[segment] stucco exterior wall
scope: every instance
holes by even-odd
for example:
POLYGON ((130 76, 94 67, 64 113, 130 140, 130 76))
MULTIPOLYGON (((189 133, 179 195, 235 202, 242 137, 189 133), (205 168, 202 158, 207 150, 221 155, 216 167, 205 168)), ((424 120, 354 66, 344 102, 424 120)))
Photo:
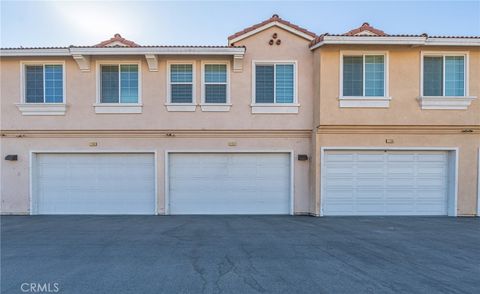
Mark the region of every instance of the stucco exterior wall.
POLYGON ((91 71, 83 73, 71 57, 65 58, 2 57, 0 69, 2 81, 0 88, 0 128, 5 136, 0 138, 1 168, 1 213, 28 213, 30 192, 30 155, 32 151, 82 151, 95 152, 109 150, 125 151, 148 150, 157 152, 158 214, 164 214, 165 150, 223 150, 227 151, 258 150, 293 150, 295 155, 309 154, 309 161, 294 161, 295 213, 320 214, 321 200, 321 153, 321 147, 359 147, 458 148, 458 215, 475 215, 477 206, 478 152, 480 145, 480 98, 475 99, 467 110, 422 110, 417 99, 420 95, 421 51, 456 52, 468 52, 469 70, 469 95, 478 97, 480 93, 480 49, 475 47, 439 47, 327 45, 313 51, 308 48, 309 41, 278 27, 271 27, 235 43, 246 48, 242 72, 234 72, 230 63, 230 93, 232 106, 229 112, 202 112, 199 106, 195 112, 168 112, 165 106, 167 91, 167 61, 195 61, 195 103, 201 103, 201 63, 210 60, 232 61, 232 56, 159 56, 159 71, 151 72, 143 55, 109 57, 91 56, 91 71), (388 51, 388 64, 389 95, 392 99, 388 108, 339 108, 340 50, 353 51, 388 51), (23 116, 14 104, 21 102, 20 61, 49 61, 65 61, 67 111, 65 116, 23 116), (252 82, 253 61, 296 61, 299 114, 252 114, 251 109, 253 80, 252 82), (139 61, 141 65, 141 98, 144 111, 140 114, 96 114, 93 106, 96 102, 97 88, 97 65, 101 61, 139 61), (6 154, 19 154, 19 162, 10 162, 2 159, 6 154), (268 45, 274 32, 282 45, 268 45), (99 147, 89 147, 89 142, 97 142, 99 147), (387 145, 385 139, 393 139, 394 143, 387 145), (177 135, 169 138, 167 131, 177 135), (231 141, 236 142, 236 146, 228 146, 231 141), (464 133, 465 128, 473 133, 464 133))
MULTIPOLYGON (((270 138, 266 139, 258 138, 230 138, 226 137, 184 138, 165 138, 160 137, 138 138, 109 138, 79 137, 75 138, 0 138, 2 159, 8 154, 18 154, 18 160, 13 162, 2 160, 1 171, 1 200, 0 213, 17 214, 28 214, 30 205, 30 152, 39 151, 87 152, 121 151, 125 152, 146 151, 155 151, 157 156, 157 198, 158 214, 165 214, 165 151, 207 151, 218 150, 231 152, 236 151, 293 151, 295 156, 299 154, 309 154, 310 146, 310 138, 270 138), (98 147, 89 147, 89 142, 98 142, 98 147), (236 142, 237 146, 229 147, 228 142, 236 142)), ((294 213, 307 215, 310 211, 309 174, 309 161, 299 161, 294 159, 294 213)))
POLYGON ((420 95, 421 57, 421 51, 452 52, 469 52, 469 95, 480 97, 480 52, 478 48, 472 47, 432 47, 390 46, 348 46, 328 45, 314 51, 320 58, 320 77, 320 110, 318 119, 322 125, 480 125, 480 98, 475 99, 467 110, 422 110, 417 99, 420 95), (389 59, 389 94, 392 98, 389 108, 340 108, 338 98, 340 94, 339 90, 340 74, 340 50, 351 51, 388 51, 389 59))
POLYGON ((312 155, 316 160, 312 167, 311 187, 315 200, 315 213, 320 215, 321 203, 321 147, 376 147, 395 148, 401 147, 410 148, 458 148, 458 184, 457 213, 464 216, 476 214, 478 189, 478 149, 480 145, 480 98, 480 50, 474 47, 449 47, 373 46, 328 45, 315 50, 315 65, 319 70, 315 74, 315 80, 320 84, 315 86, 316 92, 315 98, 319 111, 314 113, 317 130, 315 138, 312 143, 312 155), (477 96, 467 110, 422 110, 417 99, 420 95, 421 67, 421 51, 433 52, 468 52, 468 62, 469 96, 477 96), (392 99, 388 108, 340 108, 338 99, 340 94, 340 51, 354 51, 361 52, 384 51, 388 52, 388 66, 389 95, 392 99), (463 128, 473 130, 473 133, 462 133, 463 128), (385 139, 392 139, 394 143, 388 145, 385 139))
MULTIPOLYGON (((397 134, 393 133, 377 134, 367 134, 363 133, 359 134, 352 133, 344 134, 331 134, 319 133, 316 137, 317 146, 326 147, 352 147, 352 151, 357 147, 376 147, 388 149, 391 148, 408 148, 412 150, 416 148, 458 148, 458 183, 457 214, 460 216, 469 216, 476 215, 477 204, 478 166, 478 151, 480 147, 480 134, 440 134, 436 135, 420 134, 397 134), (393 140, 393 144, 384 143, 387 138, 393 140)), ((320 196, 321 182, 320 184, 321 174, 320 165, 321 149, 317 147, 315 157, 319 159, 316 168, 316 176, 314 180, 317 181, 316 200, 316 212, 320 215, 321 200, 320 196)))
POLYGON ((6 130, 62 130, 135 129, 311 129, 312 121, 313 81, 312 77, 313 67, 311 60, 313 55, 308 48, 308 41, 280 29, 272 28, 252 37, 241 41, 238 45, 248 45, 244 60, 244 70, 240 73, 233 72, 230 65, 231 97, 232 106, 230 112, 202 112, 199 106, 195 112, 168 112, 165 106, 167 89, 167 61, 180 60, 195 60, 196 103, 201 103, 201 61, 214 60, 227 60, 231 62, 232 57, 189 56, 159 56, 159 72, 150 72, 144 56, 102 57, 92 55, 90 72, 82 72, 72 57, 64 58, 1 58, 2 83, 1 88, 1 129, 6 130), (65 116, 23 116, 14 104, 21 102, 20 91, 20 63, 22 61, 41 60, 56 60, 65 61, 66 75, 66 101, 68 108, 65 116), (267 114, 252 114, 250 105, 252 100, 252 59, 261 60, 296 60, 298 64, 298 95, 301 106, 298 114, 271 115, 267 114), (93 105, 96 101, 96 62, 102 60, 141 61, 141 84, 143 108, 143 114, 96 114, 93 105), (282 40, 281 46, 268 46, 268 37, 276 31, 282 40))

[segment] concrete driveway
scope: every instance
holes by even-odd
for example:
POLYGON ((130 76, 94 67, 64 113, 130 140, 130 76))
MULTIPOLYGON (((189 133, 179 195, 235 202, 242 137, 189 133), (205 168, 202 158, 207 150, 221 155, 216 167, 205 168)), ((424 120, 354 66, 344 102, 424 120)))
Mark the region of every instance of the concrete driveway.
POLYGON ((26 293, 21 290, 22 283, 50 284, 50 290, 55 290, 52 284, 56 282, 60 293, 463 293, 478 293, 480 286, 480 218, 414 217, 337 217, 323 218, 279 216, 4 216, 1 220, 1 281, 2 293, 26 293))

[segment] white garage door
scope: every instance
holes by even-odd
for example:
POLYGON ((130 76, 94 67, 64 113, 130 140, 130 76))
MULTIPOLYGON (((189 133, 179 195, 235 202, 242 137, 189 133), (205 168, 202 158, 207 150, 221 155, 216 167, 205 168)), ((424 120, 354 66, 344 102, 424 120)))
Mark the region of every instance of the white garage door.
POLYGON ((33 212, 39 214, 155 214, 155 181, 154 158, 153 154, 123 154, 113 153, 111 154, 36 154, 35 159, 33 185, 34 196, 33 201, 33 212))
POLYGON ((220 153, 202 154, 198 153, 178 154, 173 153, 169 157, 169 210, 171 214, 290 214, 290 159, 289 154, 273 153, 220 153))
POLYGON ((448 175, 448 153, 441 151, 417 151, 326 151, 324 158, 323 209, 324 215, 447 215, 448 175))

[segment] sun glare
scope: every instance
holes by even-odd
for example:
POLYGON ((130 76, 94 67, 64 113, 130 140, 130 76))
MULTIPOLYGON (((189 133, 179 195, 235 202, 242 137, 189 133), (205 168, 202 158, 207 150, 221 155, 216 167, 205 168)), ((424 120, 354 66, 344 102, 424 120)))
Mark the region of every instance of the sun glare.
POLYGON ((95 2, 89 2, 52 2, 50 3, 70 28, 66 28, 85 36, 86 39, 94 39, 100 41, 111 36, 115 33, 119 33, 123 35, 131 37, 141 24, 137 20, 133 21, 132 13, 128 13, 129 9, 124 6, 120 7, 111 2, 105 2, 101 3, 95 2))

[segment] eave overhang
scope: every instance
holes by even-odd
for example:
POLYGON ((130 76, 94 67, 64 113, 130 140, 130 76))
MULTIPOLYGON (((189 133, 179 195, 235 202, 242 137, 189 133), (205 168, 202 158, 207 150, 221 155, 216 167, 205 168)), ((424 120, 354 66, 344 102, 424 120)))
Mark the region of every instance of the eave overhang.
POLYGON ((179 47, 170 47, 81 47, 59 48, 52 49, 50 48, 38 48, 26 49, 22 48, 16 49, 0 49, 0 56, 5 57, 42 56, 62 56, 85 55, 152 55, 230 55, 243 55, 247 49, 243 47, 179 47))
POLYGON ((438 38, 434 37, 425 37, 421 36, 417 37, 408 37, 386 36, 329 36, 327 35, 322 37, 322 40, 310 47, 311 51, 322 46, 331 44, 338 45, 394 45, 427 46, 480 46, 480 39, 476 38, 446 38, 442 37, 438 38))

